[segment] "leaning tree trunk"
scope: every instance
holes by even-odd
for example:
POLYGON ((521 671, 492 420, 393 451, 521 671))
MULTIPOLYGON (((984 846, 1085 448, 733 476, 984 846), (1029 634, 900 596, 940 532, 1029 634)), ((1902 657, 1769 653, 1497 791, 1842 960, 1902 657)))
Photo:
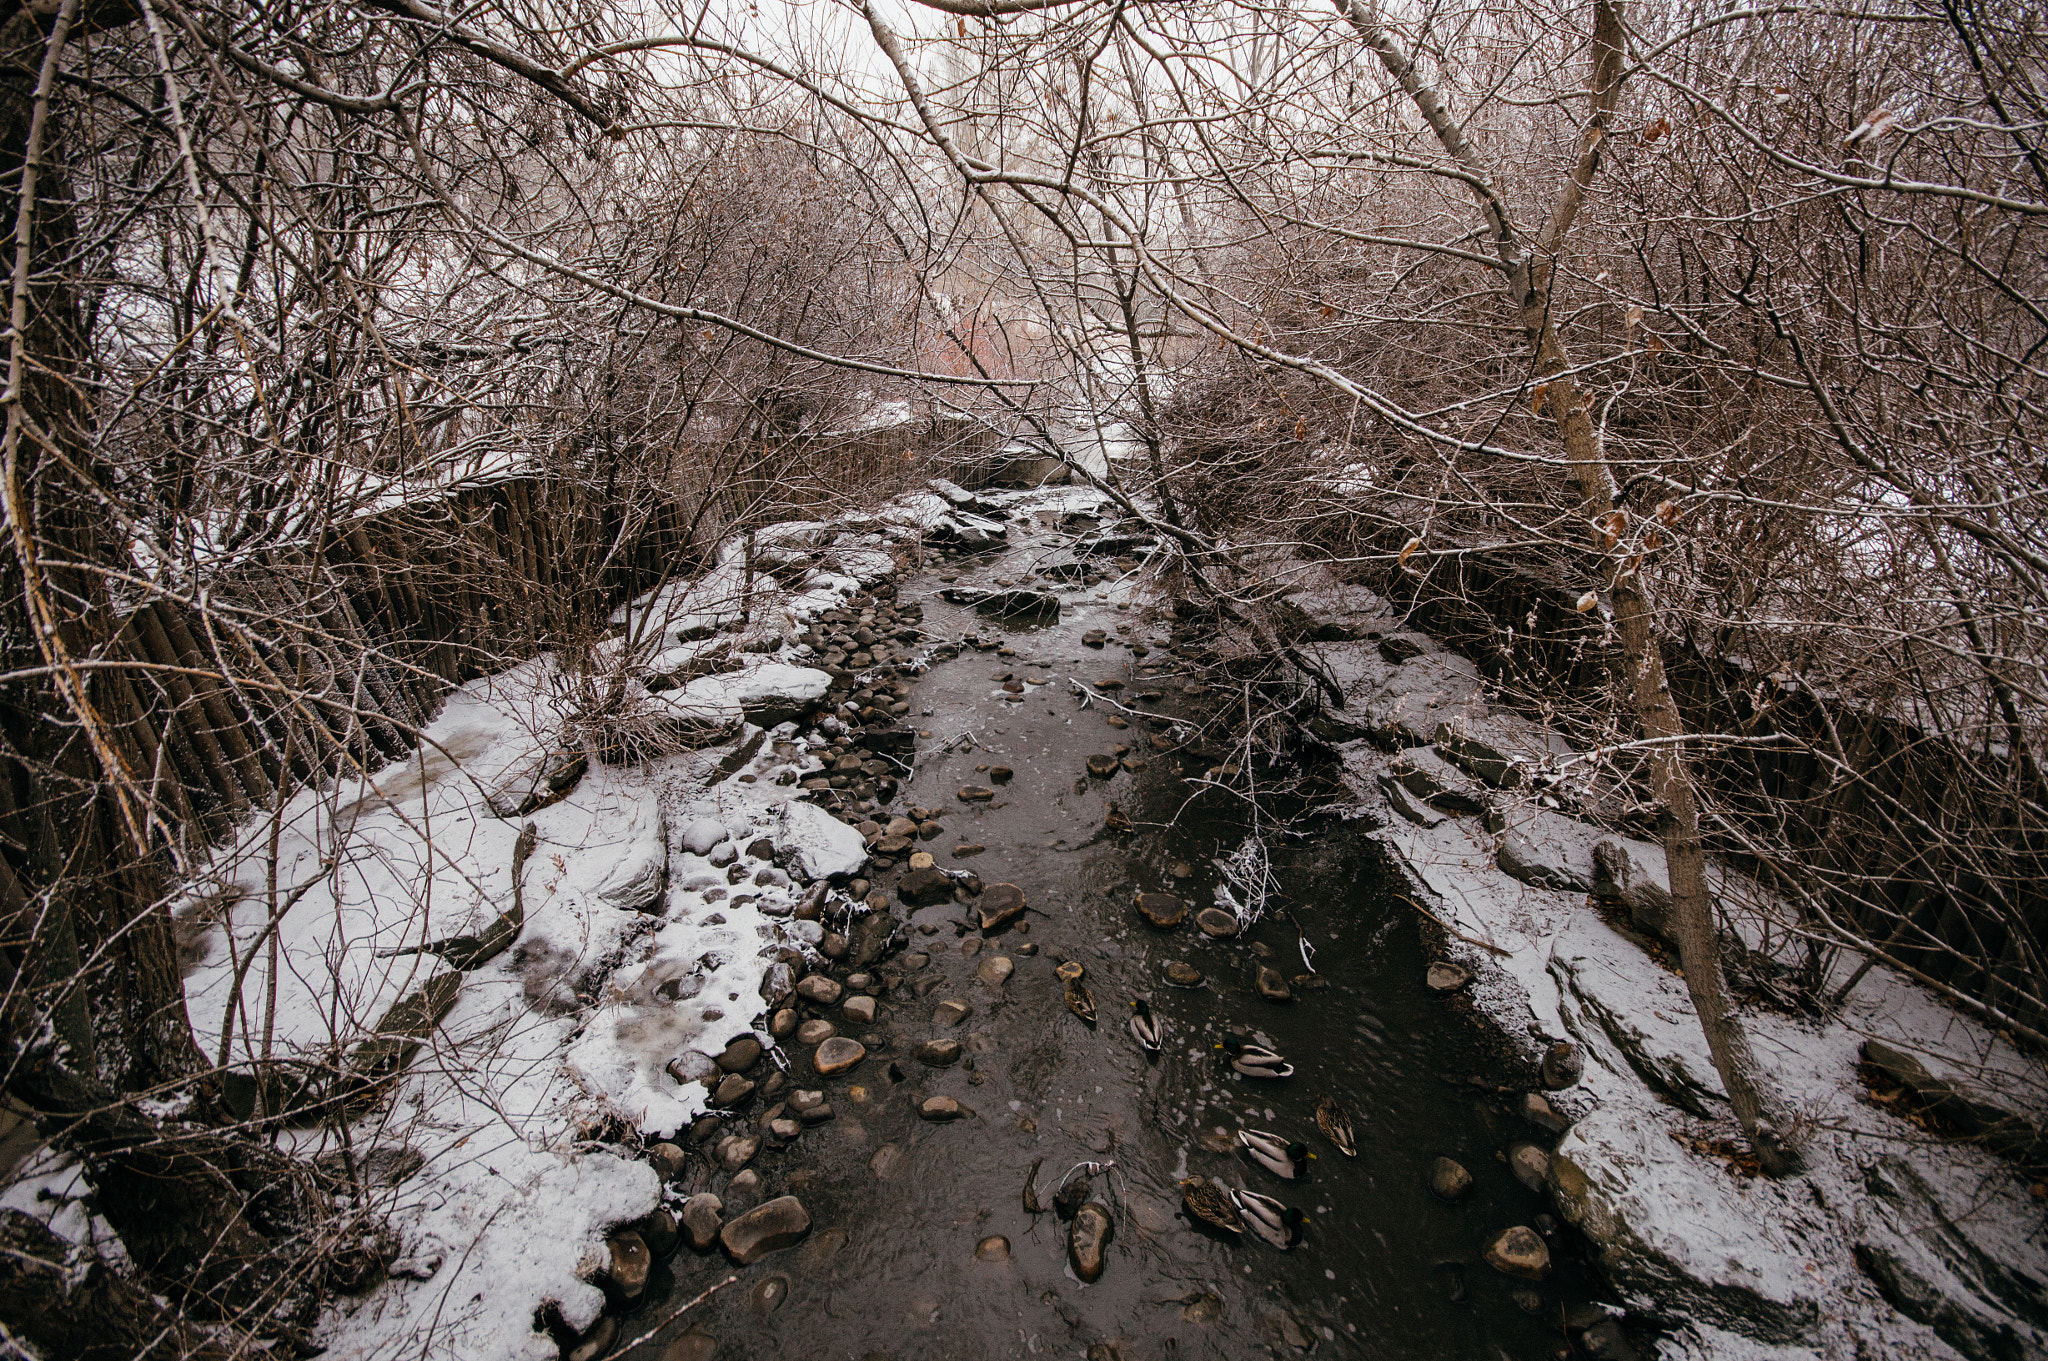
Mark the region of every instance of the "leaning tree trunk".
POLYGON ((1763 1077, 1728 995, 1712 904, 1708 894, 1697 804, 1684 752, 1687 730, 1671 694, 1637 557, 1607 551, 1620 545, 1611 468, 1588 410, 1590 399, 1572 378, 1570 356, 1553 322, 1551 287, 1560 250, 1598 168, 1624 76, 1621 0, 1594 0, 1590 112, 1571 171, 1534 243, 1527 239, 1465 130, 1380 18, 1374 0, 1337 0, 1342 14, 1404 92, 1462 173, 1478 204, 1534 356, 1539 402, 1559 427, 1583 513, 1600 541, 1595 545, 1613 569, 1609 587, 1635 715, 1652 752, 1651 780, 1669 865, 1673 925, 1684 974, 1709 1049, 1737 1116, 1766 1170, 1775 1176, 1798 1170, 1802 1160, 1786 1140, 1780 1099, 1763 1077))
POLYGON ((1613 475, 1589 409, 1592 401, 1571 376, 1571 358, 1554 324, 1551 289, 1561 245, 1596 170, 1621 85, 1623 34, 1618 0, 1594 0, 1593 107, 1576 162, 1526 266, 1522 320, 1534 351, 1539 401, 1558 426, 1580 499, 1580 510, 1610 573, 1608 588, 1635 716, 1650 749, 1650 778, 1668 865, 1672 927, 1683 975, 1709 1050, 1738 1120, 1765 1170, 1775 1176, 1798 1171, 1803 1159, 1788 1140, 1780 1100, 1760 1069, 1728 992, 1713 904, 1707 888, 1698 805, 1685 754, 1687 728, 1671 692, 1641 572, 1644 559, 1615 504, 1613 475))

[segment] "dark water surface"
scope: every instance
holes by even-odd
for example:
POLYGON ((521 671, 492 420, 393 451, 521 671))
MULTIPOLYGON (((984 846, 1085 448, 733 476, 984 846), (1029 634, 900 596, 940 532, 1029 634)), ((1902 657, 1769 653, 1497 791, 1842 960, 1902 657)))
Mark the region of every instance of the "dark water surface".
MULTIPOLYGON (((1248 825, 1243 803, 1187 784, 1209 761, 1151 752, 1147 722, 1112 728, 1106 706, 1083 707, 1064 678, 1124 680, 1120 702, 1143 711, 1193 705, 1163 648, 1141 661, 1113 637, 1145 638, 1139 616, 1073 590, 1059 625, 1001 629, 939 599, 929 574, 906 582, 901 599, 924 600, 929 636, 1003 635, 1016 657, 967 648, 916 683, 911 723, 932 733, 895 805, 948 808, 945 836, 922 844, 942 864, 1022 886, 1033 912, 965 958, 957 903, 917 910, 909 951, 932 950, 930 964, 884 998, 876 1027, 892 1044, 840 1079, 819 1080, 803 1047, 790 1045, 792 1084, 826 1089, 838 1117, 757 1160, 768 1194, 797 1193, 813 1217, 809 1240, 741 1272, 741 1280, 667 1329, 642 1355, 698 1356, 685 1330, 716 1338, 718 1358, 976 1358, 1083 1355, 1105 1343, 1125 1360, 1301 1354, 1283 1340, 1281 1311, 1289 1311, 1323 1356, 1483 1358, 1551 1356, 1561 1343, 1560 1309, 1592 1288, 1573 1262, 1533 1287, 1490 1270, 1480 1252, 1500 1228, 1533 1222, 1545 1203, 1514 1180, 1499 1153, 1528 1132, 1510 1111, 1513 1098, 1472 1082, 1508 1082, 1499 1043, 1463 1006, 1428 993, 1418 915, 1391 892, 1372 847, 1334 818, 1310 823, 1305 841, 1272 841, 1272 866, 1327 985, 1276 1005, 1252 990, 1256 941, 1289 978, 1304 972, 1294 925, 1272 917, 1236 941, 1210 942, 1189 922, 1170 932, 1151 928, 1131 906, 1135 892, 1169 890, 1204 908, 1248 825), (1193 1172, 1275 1196, 1312 1217, 1303 1244, 1290 1253, 1196 1229, 1181 1215, 1177 1180, 1193 1172), (1065 1223, 1021 1206, 1028 1169, 1039 1159, 1041 1197, 1076 1163, 1114 1164, 1093 1178, 1094 1195, 1117 1215, 1103 1278, 1085 1286, 1068 1267, 1065 1223), (1305 1180, 1287 1181, 1200 1140, 1243 1125, 1298 1137, 1318 1154, 1305 1180), (1231 1073, 1213 1047, 1226 1029, 1254 1032, 1298 1066, 1292 1080, 1256 1083, 1231 1073), (1353 1113, 1361 1152, 1346 1160, 1315 1129, 1315 1102, 1327 1092, 1353 1113), (1102 1019, 1092 1031, 1062 1006, 1057 962, 1081 960, 1102 1019), (1148 1057, 1128 1034, 1129 998, 1145 994, 1169 1027, 1164 1054, 1148 1057), (1425 1182, 1437 1155, 1458 1159, 1477 1181, 1461 1204, 1435 1200, 1425 1182), (973 1064, 930 1070, 910 1057, 922 1040, 959 1038, 973 1064), (1103 780, 1085 776, 1084 758, 1126 743, 1145 768, 1103 780), (959 786, 986 783, 989 763, 1016 771, 987 806, 958 802, 959 786), (949 1125, 919 1120, 919 1100, 953 1095, 974 1114, 949 1125), (1000 990, 975 982, 975 969, 992 953, 1011 958, 1016 972, 1000 990), (944 998, 965 998, 974 1013, 954 1030, 936 1026, 931 1011, 944 998), (1199 989, 1171 987, 1161 966, 1180 958, 1207 976, 1199 989), (1009 1260, 977 1260, 976 1244, 996 1234, 1009 1239, 1009 1260), (764 1311, 758 1282, 782 1275, 788 1297, 764 1311), (1138 825, 1130 834, 1103 830, 1111 800, 1138 825), (1048 678, 1009 701, 996 676, 1048 678), (1082 646, 1088 628, 1111 630, 1107 649, 1082 646), (1537 1316, 1512 1299, 1518 1289, 1541 1298, 1537 1316), (971 860, 951 857, 960 842, 987 847, 971 860)), ((731 1269, 683 1251, 673 1262, 674 1292, 627 1325, 630 1336, 731 1269)), ((1024 574, 1040 543, 967 568, 963 582, 1024 574)))

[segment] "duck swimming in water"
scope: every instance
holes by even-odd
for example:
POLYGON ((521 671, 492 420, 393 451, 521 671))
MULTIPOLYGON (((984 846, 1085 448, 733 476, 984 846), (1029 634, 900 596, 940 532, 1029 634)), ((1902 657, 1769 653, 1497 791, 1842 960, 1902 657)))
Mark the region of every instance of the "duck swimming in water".
POLYGON ((1357 1154, 1355 1130, 1349 1115, 1333 1098, 1326 1094, 1320 1098, 1316 1112, 1316 1119, 1319 1129, 1344 1156, 1355 1158, 1357 1154))
POLYGON ((1228 1193, 1245 1226, 1255 1235, 1281 1251, 1286 1251, 1299 1244, 1303 1236, 1301 1227, 1311 1221, 1299 1208, 1285 1206, 1275 1199, 1244 1189, 1229 1189, 1228 1193))
POLYGON ((1228 1032, 1217 1048, 1225 1052, 1233 1069, 1248 1077, 1267 1079, 1287 1078, 1293 1075, 1295 1068, 1274 1051, 1248 1042, 1240 1035, 1228 1032))
POLYGON ((1131 1004, 1134 1013, 1129 1022, 1130 1033, 1145 1050, 1155 1053, 1160 1052, 1165 1024, 1153 1014, 1146 998, 1140 997, 1132 1000, 1131 1004))
POLYGON ((1184 1203, 1190 1214, 1216 1227, 1232 1233, 1242 1233, 1244 1225, 1231 1194, 1228 1189, 1201 1176, 1192 1176, 1179 1183, 1184 1203))
POLYGON ((1269 1132, 1253 1130, 1240 1130, 1237 1141, 1253 1159, 1268 1170, 1285 1179, 1297 1179, 1305 1174, 1307 1162, 1313 1157, 1304 1144, 1297 1141, 1289 1141, 1269 1132))

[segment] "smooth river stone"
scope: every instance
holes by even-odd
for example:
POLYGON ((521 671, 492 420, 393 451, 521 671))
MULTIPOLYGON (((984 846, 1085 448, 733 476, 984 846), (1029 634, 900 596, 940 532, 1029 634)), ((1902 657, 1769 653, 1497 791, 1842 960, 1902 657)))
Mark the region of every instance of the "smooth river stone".
POLYGON ((1238 919, 1233 915, 1218 908, 1204 908, 1196 917, 1196 924, 1207 935, 1217 938, 1228 938, 1236 935, 1239 929, 1238 919))
POLYGON ((816 1069, 823 1076, 835 1076, 851 1070, 865 1058, 867 1051, 860 1043, 844 1036, 835 1036, 824 1041, 818 1048, 813 1058, 816 1069))

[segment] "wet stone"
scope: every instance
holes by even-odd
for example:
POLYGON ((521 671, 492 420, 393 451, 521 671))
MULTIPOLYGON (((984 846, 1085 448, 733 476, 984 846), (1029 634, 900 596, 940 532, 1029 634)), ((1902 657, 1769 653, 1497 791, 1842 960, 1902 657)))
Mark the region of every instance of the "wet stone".
POLYGON ((1523 1100, 1520 1110, 1526 1120, 1551 1133, 1564 1133, 1569 1127, 1569 1122, 1562 1117, 1545 1097, 1538 1093, 1527 1093, 1523 1100))
POLYGON ((996 1262, 1009 1261, 1011 1254, 1011 1245, 1006 1236, 996 1235, 984 1239, 977 1245, 974 1256, 978 1261, 996 1262))
POLYGON ((750 1310, 758 1316, 765 1317, 779 1308, 789 1294, 790 1282, 787 1276, 777 1274, 765 1278, 756 1283, 749 1293, 748 1302, 750 1310))
POLYGON ((775 1011, 770 1021, 769 1032, 774 1038, 785 1039, 794 1034, 799 1026, 798 1014, 794 1009, 783 1008, 775 1011))
POLYGON ((720 1164, 729 1171, 738 1171, 758 1153, 762 1140, 755 1136, 729 1136, 717 1145, 717 1154, 720 1164))
POLYGON ((1119 757, 1107 754, 1094 754, 1086 758, 1086 767, 1089 774, 1098 778, 1106 778, 1116 773, 1120 766, 1119 757))
POLYGON ((758 1039, 750 1034, 734 1039, 716 1059, 718 1067, 728 1074, 741 1074, 750 1070, 761 1058, 764 1049, 758 1039))
POLYGON ((846 999, 842 1008, 844 1015, 851 1021, 860 1025, 869 1025, 874 1022, 876 1013, 876 1001, 872 996, 858 995, 846 999))
POLYGON ((607 1281, 620 1298, 628 1302, 637 1300, 645 1290, 653 1256, 643 1236, 637 1230, 627 1230, 610 1236, 607 1240, 609 1259, 606 1275, 607 1281))
POLYGON ((1113 1231, 1113 1221, 1107 1209, 1097 1202, 1089 1200, 1075 1212, 1069 1235, 1069 1255, 1076 1273, 1084 1282, 1093 1282, 1101 1277, 1105 1264, 1105 1250, 1113 1231))
POLYGON ((734 1107, 744 1102, 755 1090, 755 1084, 736 1073, 728 1073, 713 1091, 709 1104, 721 1109, 734 1107))
POLYGON ((957 795, 958 799, 963 802, 986 802, 992 800, 994 796, 994 790, 985 786, 967 785, 959 789, 957 795))
POLYGON ((1008 883, 997 883, 986 886, 977 905, 980 924, 983 930, 994 930, 1022 915, 1026 909, 1025 895, 1018 886, 1008 883))
POLYGON ((1287 1002, 1292 1000, 1291 990, 1286 980, 1278 971, 1267 965, 1260 965, 1255 976, 1255 988, 1261 997, 1274 1002, 1287 1002))
POLYGON ((1205 980, 1200 971, 1183 961, 1173 960, 1164 965, 1163 971, 1169 982, 1181 987, 1197 987, 1205 980))
POLYGON ((1439 993, 1453 992, 1465 986, 1472 978, 1471 972, 1460 965, 1439 961, 1428 966, 1425 981, 1430 989, 1439 993))
POLYGON ((791 1246, 801 1239, 810 1227, 810 1217, 795 1197, 784 1196, 763 1204, 725 1225, 720 1234, 721 1243, 739 1265, 750 1265, 768 1254, 791 1246))
POLYGON ((1455 1202, 1463 1198, 1473 1186, 1473 1177, 1462 1165, 1447 1157, 1438 1157, 1432 1164, 1429 1181, 1432 1192, 1444 1201, 1455 1202))
POLYGON ((920 1104, 919 1113, 924 1120, 936 1122, 946 1122, 962 1118, 967 1112, 955 1098, 941 1095, 928 1098, 920 1104))
POLYGON ((1138 910, 1152 926, 1169 929, 1178 925, 1187 917, 1188 904, 1176 895, 1153 892, 1143 892, 1136 896, 1135 904, 1138 910))
POLYGON ((1237 917, 1219 908, 1209 907, 1197 914, 1196 923, 1203 933, 1213 938, 1223 939, 1235 936, 1240 928, 1237 917))
POLYGON ((605 1314, 599 1317, 566 1354, 566 1361, 600 1361, 614 1349, 619 1335, 619 1321, 616 1315, 605 1314))
POLYGON ((982 961, 976 971, 976 981, 989 988, 999 988, 1010 979, 1014 967, 1011 961, 1004 956, 996 955, 982 961))
POLYGON ((1531 1190, 1541 1193, 1546 1189, 1550 1160, 1549 1155, 1542 1149, 1531 1144, 1516 1144, 1508 1153, 1509 1168, 1520 1182, 1531 1190))
POLYGON ((972 1006, 965 999, 951 998, 943 1001, 935 1008, 933 1015, 934 1024, 945 1027, 956 1026, 972 1014, 972 1006))
POLYGON ((685 1164, 685 1154, 678 1145, 667 1142, 656 1143, 648 1152, 648 1161, 662 1181, 667 1182, 681 1174, 685 1164))
POLYGON ((953 896, 954 882, 950 875, 932 865, 907 872, 898 883, 898 892, 903 901, 914 906, 926 906, 947 900, 953 896))
POLYGON ((672 1340, 661 1354, 661 1361, 710 1361, 717 1349, 717 1341, 708 1334, 693 1330, 672 1340))
POLYGON ((831 1038, 837 1031, 832 1022, 821 1019, 812 1019, 802 1022, 796 1029, 796 1038, 801 1045, 818 1045, 831 1038))
POLYGON ((835 1076, 850 1070, 865 1058, 867 1051, 861 1044, 845 1037, 837 1036, 823 1041, 812 1058, 817 1072, 824 1076, 835 1076))
POLYGON ((797 993, 806 1000, 818 1005, 827 1006, 837 1003, 843 991, 841 983, 821 974, 811 974, 797 984, 797 993))
POLYGON ((914 1052, 914 1057, 920 1062, 933 1067, 947 1066, 958 1061, 962 1053, 961 1043, 954 1039, 935 1039, 920 1044, 914 1052))
POLYGON ((1489 1265, 1505 1274, 1531 1280, 1542 1280, 1549 1274, 1550 1258, 1547 1246, 1533 1229, 1523 1226, 1515 1226, 1501 1232, 1485 1247, 1484 1256, 1489 1265))

